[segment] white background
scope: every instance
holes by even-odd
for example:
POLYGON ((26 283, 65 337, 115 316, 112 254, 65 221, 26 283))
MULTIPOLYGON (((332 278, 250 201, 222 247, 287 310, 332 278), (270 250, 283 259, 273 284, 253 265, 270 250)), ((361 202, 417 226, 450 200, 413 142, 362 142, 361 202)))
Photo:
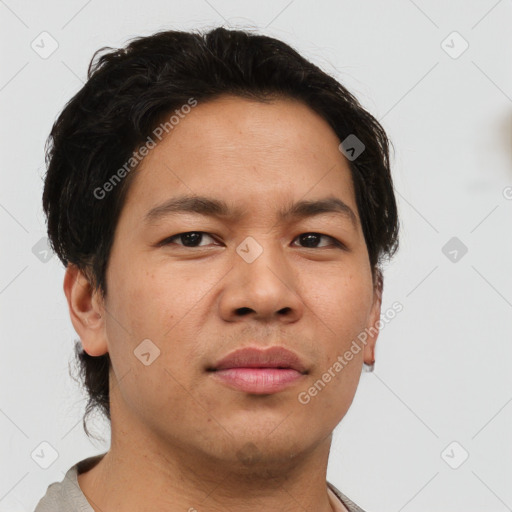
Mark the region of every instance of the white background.
POLYGON ((386 270, 383 311, 399 300, 404 309, 382 330, 377 344, 375 373, 364 373, 351 409, 336 431, 327 478, 368 512, 512 511, 512 346, 510 332, 512 314, 512 229, 512 103, 512 3, 508 1, 329 1, 283 0, 250 2, 221 0, 101 2, 97 0, 29 2, 0 0, 1 64, 0 68, 1 142, 2 153, 0 199, 1 252, 0 283, 1 346, 0 449, 0 511, 31 511, 50 483, 61 479, 67 469, 81 459, 107 450, 109 439, 104 423, 96 425, 106 442, 91 443, 80 426, 86 399, 67 372, 75 337, 62 288, 64 270, 56 256, 43 264, 31 250, 46 234, 41 202, 45 139, 64 104, 82 87, 91 54, 102 46, 122 47, 133 37, 164 29, 207 29, 217 25, 253 29, 280 38, 340 80, 384 126, 396 149, 392 162, 401 222, 401 250, 386 270), (44 441, 50 443, 60 455, 47 470, 37 466, 30 454, 44 441), (30 45, 45 30, 59 43, 56 51, 44 60, 30 45), (455 236, 469 251, 454 263, 441 250, 455 236), (464 449, 470 457, 456 470, 445 462, 456 463, 464 449), (442 457, 443 450, 455 440, 459 445, 442 457), (463 48, 461 36, 470 46, 454 59, 463 48))

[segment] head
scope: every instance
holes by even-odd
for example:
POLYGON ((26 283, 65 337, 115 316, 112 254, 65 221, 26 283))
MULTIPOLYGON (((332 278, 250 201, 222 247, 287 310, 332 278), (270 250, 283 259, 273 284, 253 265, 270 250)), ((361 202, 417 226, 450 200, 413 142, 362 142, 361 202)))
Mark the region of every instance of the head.
POLYGON ((379 320, 383 288, 382 265, 398 248, 398 219, 389 162, 389 142, 382 127, 343 86, 281 41, 265 36, 219 28, 203 34, 167 31, 133 40, 124 48, 92 58, 86 84, 67 104, 54 125, 47 143, 47 169, 43 199, 51 245, 67 269, 64 285, 72 322, 81 340, 74 346, 89 399, 86 416, 97 408, 110 420, 113 409, 144 425, 159 439, 179 439, 190 449, 216 456, 239 456, 249 445, 277 456, 310 448, 329 435, 346 413, 355 394, 363 362, 372 361, 377 335, 372 333, 351 360, 307 405, 296 398, 299 392, 312 386, 350 347, 359 334, 379 320), (211 368, 230 351, 247 346, 283 346, 295 352, 307 367, 302 384, 271 395, 245 394, 211 380, 211 368), (365 149, 353 160, 339 146, 351 135, 363 143, 365 149), (157 207, 181 197, 179 205, 157 207), (142 363, 141 351, 149 355, 150 365, 142 363))

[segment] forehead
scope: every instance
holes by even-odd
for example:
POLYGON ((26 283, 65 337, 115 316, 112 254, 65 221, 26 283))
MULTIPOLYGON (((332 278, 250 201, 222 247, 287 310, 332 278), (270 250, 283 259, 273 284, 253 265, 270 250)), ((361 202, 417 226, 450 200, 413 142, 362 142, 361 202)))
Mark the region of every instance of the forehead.
POLYGON ((174 138, 174 143, 178 145, 182 143, 209 146, 216 154, 235 153, 247 150, 264 153, 269 149, 280 151, 286 151, 299 145, 312 151, 317 146, 339 142, 335 133, 324 119, 302 102, 291 98, 277 98, 261 101, 233 96, 223 96, 214 100, 199 104, 179 122, 166 138, 166 142, 171 142, 174 138))
POLYGON ((230 96, 195 105, 147 155, 137 169, 124 206, 129 204, 137 209, 140 218, 144 217, 149 209, 176 195, 213 195, 224 198, 232 204, 260 203, 262 207, 274 206, 282 211, 282 203, 328 196, 337 196, 355 209, 351 174, 348 162, 338 149, 339 139, 325 120, 301 102, 291 99, 275 99, 269 102, 263 102, 230 96))

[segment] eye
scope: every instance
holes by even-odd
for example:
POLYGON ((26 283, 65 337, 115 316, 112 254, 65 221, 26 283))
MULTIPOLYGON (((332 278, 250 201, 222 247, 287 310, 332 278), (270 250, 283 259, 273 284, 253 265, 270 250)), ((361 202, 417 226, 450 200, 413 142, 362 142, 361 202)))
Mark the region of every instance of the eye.
POLYGON ((179 240, 183 243, 179 243, 175 245, 181 245, 185 247, 199 247, 202 245, 198 245, 203 239, 204 235, 214 240, 210 235, 204 232, 198 231, 191 231, 177 234, 167 238, 161 241, 158 245, 159 246, 169 245, 175 243, 175 240, 179 240))
MULTIPOLYGON (((191 248, 198 247, 204 247, 209 244, 200 245, 205 236, 214 241, 216 240, 212 236, 205 232, 199 231, 190 231, 181 233, 168 237, 157 244, 159 246, 169 245, 173 244, 191 248), (180 243, 177 243, 178 239, 180 243)), ((335 247, 347 250, 346 246, 333 237, 319 233, 309 232, 298 236, 295 240, 300 240, 301 244, 306 248, 323 248, 335 247), (331 241, 331 244, 319 245, 319 242, 322 238, 331 241)))
MULTIPOLYGON (((336 239, 330 236, 319 233, 309 232, 311 233, 304 233, 298 236, 296 239, 300 239, 301 243, 306 243, 305 248, 318 248, 317 241, 322 238, 328 239, 332 241, 331 245, 339 248, 346 249, 345 245, 340 242, 336 239)), ((320 247, 329 247, 329 245, 325 246, 326 245, 320 247)))

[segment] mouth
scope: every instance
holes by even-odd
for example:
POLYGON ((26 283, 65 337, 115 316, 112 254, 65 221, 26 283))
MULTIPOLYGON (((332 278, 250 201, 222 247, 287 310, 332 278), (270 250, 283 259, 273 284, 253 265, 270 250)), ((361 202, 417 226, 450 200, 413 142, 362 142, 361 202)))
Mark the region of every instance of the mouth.
POLYGON ((237 350, 229 354, 207 370, 216 381, 233 389, 253 394, 272 394, 286 389, 304 379, 308 372, 305 365, 298 356, 291 351, 282 347, 275 346, 264 350, 255 347, 251 347, 237 350))

